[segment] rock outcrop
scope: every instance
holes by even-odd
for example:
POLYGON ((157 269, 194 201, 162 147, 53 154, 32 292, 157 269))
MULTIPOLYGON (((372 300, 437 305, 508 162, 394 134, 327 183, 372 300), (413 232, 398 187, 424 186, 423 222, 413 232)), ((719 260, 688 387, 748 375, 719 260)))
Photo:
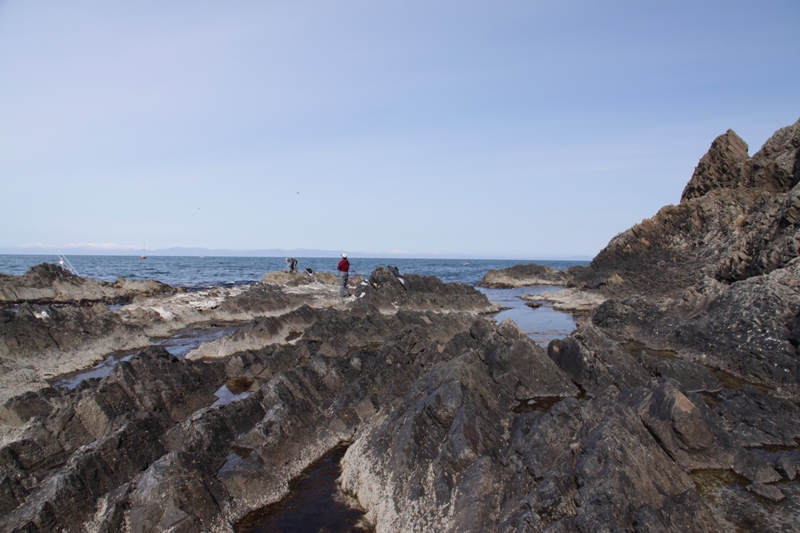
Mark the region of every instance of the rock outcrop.
MULTIPOLYGON (((572 276, 565 271, 546 266, 533 263, 512 266, 504 269, 488 271, 477 285, 490 288, 511 288, 541 285, 564 285, 572 276)), ((580 267, 573 267, 573 270, 580 269, 580 267)))
MULTIPOLYGON (((634 459, 634 471, 671 471, 654 492, 642 484, 634 496, 610 481, 603 491, 623 498, 626 508, 611 501, 588 509, 582 494, 593 481, 573 482, 582 478, 579 469, 568 470, 569 455, 559 455, 558 497, 554 506, 545 508, 533 498, 506 505, 516 510, 512 522, 499 517, 504 530, 588 530, 611 527, 651 530, 724 531, 740 528, 775 532, 787 527, 800 503, 793 465, 800 459, 799 409, 800 283, 800 149, 800 122, 778 131, 751 159, 746 145, 732 130, 717 138, 698 165, 677 206, 666 206, 655 216, 614 237, 587 268, 573 269, 562 283, 569 302, 582 291, 593 304, 580 310, 589 313, 575 334, 549 344, 548 354, 591 400, 577 403, 583 413, 592 406, 635 414, 638 421, 657 442, 659 453, 648 452, 649 465, 636 459, 643 449, 616 442, 613 447, 634 459), (780 509, 765 507, 763 501, 780 502, 780 509), (692 510, 689 515, 676 513, 682 505, 692 510)), ((593 445, 575 438, 573 455, 583 458, 593 445)), ((537 426, 533 439, 559 440, 537 426)), ((641 430, 628 419, 625 434, 635 434, 641 430)), ((527 487, 541 492, 548 483, 544 479, 527 487)), ((551 412, 559 411, 572 400, 560 402, 551 412)), ((606 471, 611 481, 618 474, 606 471)))
POLYGON ((754 157, 747 157, 746 146, 731 130, 714 141, 708 154, 702 158, 678 205, 665 207, 654 217, 617 236, 572 283, 583 288, 600 287, 599 291, 612 298, 597 308, 593 322, 618 338, 633 338, 651 346, 678 350, 688 359, 723 370, 752 383, 795 390, 800 380, 798 365, 798 310, 800 306, 800 265, 797 252, 800 241, 800 122, 777 132, 754 157), (606 282, 614 276, 622 281, 612 284, 606 282))
POLYGON ((717 138, 701 161, 683 194, 679 205, 663 207, 657 215, 614 237, 606 248, 600 252, 578 281, 589 286, 603 286, 617 294, 654 294, 674 295, 709 278, 727 284, 768 273, 786 266, 798 256, 800 209, 800 191, 795 187, 800 181, 800 163, 797 156, 800 145, 800 121, 794 125, 781 129, 751 158, 747 157, 746 145, 731 131, 717 138), (612 286, 604 281, 617 276, 623 281, 612 286))
POLYGON ((603 303, 608 298, 601 294, 577 289, 573 287, 563 288, 557 291, 547 291, 536 294, 526 294, 520 297, 523 300, 536 303, 547 302, 551 303, 555 310, 573 314, 574 315, 583 314, 593 310, 603 303))
POLYGON ((0 303, 7 305, 16 305, 24 302, 41 304, 66 303, 84 303, 95 302, 114 303, 122 301, 129 301, 136 296, 174 293, 180 289, 152 280, 131 280, 120 278, 115 282, 111 283, 80 277, 57 265, 44 263, 33 267, 22 276, 16 276, 0 274, 0 303))
POLYGON ((16 313, 0 309, 0 398, 0 402, 18 394, 48 385, 44 380, 91 366, 100 361, 109 353, 145 347, 151 343, 138 327, 125 323, 104 304, 99 303, 89 306, 33 306, 28 303, 22 303, 16 313))
POLYGON ((502 307, 491 302, 481 293, 470 286, 459 283, 445 283, 434 276, 405 275, 401 276, 409 286, 404 286, 388 268, 378 267, 364 283, 357 286, 355 307, 373 307, 384 313, 392 313, 402 308, 411 311, 460 312, 475 314, 498 313, 502 307))
MULTIPOLYGON (((0 522, 5 530, 30 527, 78 531, 90 522, 99 530, 164 531, 174 527, 177 531, 230 530, 230 523, 247 512, 279 498, 286 493, 288 481, 339 442, 351 440, 360 427, 402 400, 402 391, 437 362, 456 356, 460 346, 476 344, 469 332, 475 316, 458 313, 426 313, 364 314, 356 309, 352 312, 332 311, 323 314, 296 344, 270 345, 258 351, 245 351, 219 364, 180 361, 154 348, 118 365, 110 375, 96 384, 87 383, 72 394, 51 396, 34 395, 26 401, 6 406, 5 419, 25 421, 27 438, 10 443, 1 450, 3 474, 13 489, 0 522), (227 381, 249 382, 249 396, 234 403, 213 406, 213 393, 227 381), (116 454, 129 454, 139 462, 136 467, 99 454, 111 438, 116 454), (144 443, 128 434, 144 425, 149 433, 144 443), (88 491, 84 489, 98 480, 92 469, 102 468, 101 483, 88 491), (92 456, 89 465, 75 457, 92 456)), ((568 392, 576 390, 565 378, 561 379, 568 392)), ((540 349, 524 338, 530 349, 540 349)), ((478 331, 488 332, 488 324, 478 331)))
POLYGON ((800 261, 794 239, 800 229, 799 123, 778 132, 753 158, 733 131, 717 139, 687 186, 681 202, 614 238, 589 266, 559 274, 562 284, 597 298, 574 333, 541 349, 508 320, 499 325, 485 316, 499 310, 474 288, 380 268, 355 284, 353 296, 341 299, 333 282, 270 275, 254 286, 140 298, 117 312, 100 306, 48 308, 26 304, 0 314, 4 345, 30 366, 55 345, 73 354, 88 343, 70 338, 83 327, 93 343, 128 329, 146 337, 204 323, 234 322, 237 330, 180 360, 153 346, 118 364, 106 378, 88 380, 71 390, 43 386, 6 399, 0 407, 0 424, 7 429, 0 444, 0 529, 7 531, 231 532, 242 516, 285 497, 290 483, 315 461, 343 443, 350 445, 342 461, 341 490, 359 503, 374 531, 550 531, 722 532, 795 530, 800 506, 800 395, 798 365, 800 338, 800 261), (48 330, 42 321, 56 317, 48 330))

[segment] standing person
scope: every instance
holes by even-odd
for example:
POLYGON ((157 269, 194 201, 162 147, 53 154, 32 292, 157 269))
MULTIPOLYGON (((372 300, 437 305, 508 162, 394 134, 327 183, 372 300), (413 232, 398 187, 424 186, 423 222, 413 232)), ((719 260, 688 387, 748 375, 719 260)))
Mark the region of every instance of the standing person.
POLYGON ((289 257, 291 258, 285 258, 285 260, 288 264, 284 271, 284 272, 295 273, 296 271, 297 264, 297 260, 295 258, 289 257))
POLYGON ((349 275, 350 264, 347 258, 347 254, 343 253, 341 256, 342 258, 338 264, 337 267, 340 279, 340 296, 345 297, 348 295, 347 286, 349 275))

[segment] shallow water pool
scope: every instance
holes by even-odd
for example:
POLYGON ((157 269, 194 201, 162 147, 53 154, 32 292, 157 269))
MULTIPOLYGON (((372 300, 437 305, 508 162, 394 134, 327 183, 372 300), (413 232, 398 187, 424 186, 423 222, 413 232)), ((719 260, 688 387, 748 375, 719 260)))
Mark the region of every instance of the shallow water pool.
POLYGON ((547 291, 553 292, 557 291, 562 287, 554 286, 537 286, 509 289, 492 289, 480 287, 475 287, 484 294, 491 301, 508 308, 494 316, 498 324, 507 318, 512 319, 525 334, 540 345, 546 347, 552 340, 566 337, 575 330, 576 324, 571 314, 554 310, 551 303, 543 302, 540 307, 534 309, 526 305, 526 301, 522 300, 521 296, 528 294, 540 294, 547 291))

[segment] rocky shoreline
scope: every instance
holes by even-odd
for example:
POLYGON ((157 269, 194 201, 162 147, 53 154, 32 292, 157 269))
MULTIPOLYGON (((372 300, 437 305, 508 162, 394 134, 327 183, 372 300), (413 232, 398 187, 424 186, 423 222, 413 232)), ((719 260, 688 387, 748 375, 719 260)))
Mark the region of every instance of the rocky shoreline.
POLYGON ((383 267, 356 281, 353 297, 339 299, 335 277, 273 274, 256 285, 188 293, 164 286, 120 280, 112 285, 75 277, 53 265, 39 265, 24 276, 0 276, 0 531, 229 532, 248 513, 280 500, 304 469, 344 443, 350 445, 342 460, 341 490, 365 512, 362 527, 379 532, 416 531, 621 531, 656 532, 791 531, 800 515, 800 367, 797 360, 800 343, 800 122, 778 132, 750 159, 746 145, 731 131, 716 139, 687 186, 680 202, 614 238, 589 266, 557 272, 532 264, 486 274, 481 286, 562 285, 564 290, 534 297, 580 314, 576 331, 542 349, 508 320, 498 324, 490 317, 500 310, 473 287, 408 274, 409 290, 383 267), (179 360, 151 340, 205 325, 226 325, 233 333, 200 346, 179 360), (135 351, 105 377, 86 380, 74 389, 53 388, 47 380, 72 369, 84 368, 117 350, 135 351), (236 392, 234 401, 218 402, 220 389, 236 392))

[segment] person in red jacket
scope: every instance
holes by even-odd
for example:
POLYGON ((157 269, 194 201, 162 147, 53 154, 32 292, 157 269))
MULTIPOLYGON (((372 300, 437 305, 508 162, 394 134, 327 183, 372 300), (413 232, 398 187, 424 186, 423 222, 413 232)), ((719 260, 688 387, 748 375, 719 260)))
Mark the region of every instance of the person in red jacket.
POLYGON ((347 284, 348 282, 350 265, 345 252, 341 256, 342 258, 338 264, 337 267, 340 279, 340 296, 344 297, 348 296, 347 284))

